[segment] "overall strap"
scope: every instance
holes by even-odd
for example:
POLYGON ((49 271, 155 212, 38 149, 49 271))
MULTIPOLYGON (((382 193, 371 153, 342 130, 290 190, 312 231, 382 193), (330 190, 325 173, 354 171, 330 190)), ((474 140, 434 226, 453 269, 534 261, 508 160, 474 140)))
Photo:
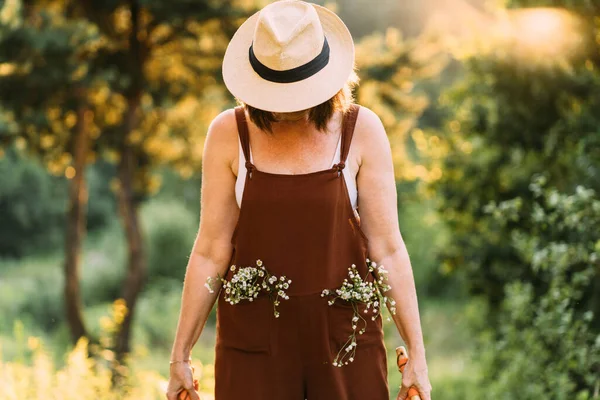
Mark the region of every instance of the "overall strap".
POLYGON ((238 129, 238 133, 240 140, 243 152, 245 159, 245 166, 249 174, 253 171, 254 167, 250 160, 250 152, 249 133, 248 126, 243 106, 236 106, 235 111, 236 121, 238 129))
POLYGON ((338 165, 338 173, 345 167, 345 163, 347 158, 357 119, 360 106, 353 103, 345 114, 343 119, 342 126, 341 151, 340 162, 336 165, 338 165))

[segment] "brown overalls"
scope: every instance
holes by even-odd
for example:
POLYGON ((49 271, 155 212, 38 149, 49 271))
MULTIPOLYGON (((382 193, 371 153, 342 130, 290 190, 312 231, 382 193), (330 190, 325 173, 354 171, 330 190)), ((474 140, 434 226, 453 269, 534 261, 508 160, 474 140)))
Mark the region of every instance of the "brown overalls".
MULTIPOLYGON (((215 400, 388 400, 387 361, 383 335, 381 315, 373 322, 370 314, 363 314, 368 322, 365 334, 358 335, 354 361, 341 367, 332 366, 333 359, 352 331, 352 305, 339 299, 330 307, 327 297, 321 297, 322 289, 337 289, 348 275, 348 267, 355 263, 362 277, 367 276, 368 241, 353 211, 342 172, 349 149, 359 108, 354 104, 344 117, 341 144, 341 160, 332 168, 304 174, 278 174, 259 171, 249 160, 249 134, 243 108, 236 108, 236 118, 247 170, 239 217, 231 241, 234 247, 230 264, 238 267, 255 266, 259 258, 270 273, 279 276, 284 275, 292 281, 287 292, 289 299, 280 299, 279 318, 275 318, 272 303, 266 295, 252 301, 244 300, 233 306, 224 300, 224 290, 219 293, 217 311, 217 330, 215 368, 215 400)), ((230 279, 233 273, 230 269, 224 278, 230 279)))

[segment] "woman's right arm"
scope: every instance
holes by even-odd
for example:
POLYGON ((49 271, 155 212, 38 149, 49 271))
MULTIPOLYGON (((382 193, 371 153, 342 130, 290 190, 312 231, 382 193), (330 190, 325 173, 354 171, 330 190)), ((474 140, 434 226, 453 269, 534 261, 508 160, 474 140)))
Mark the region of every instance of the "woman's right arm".
POLYGON ((202 331, 218 295, 221 282, 215 281, 213 286, 215 290, 212 294, 205 286, 208 277, 223 276, 228 268, 228 264, 233 250, 230 240, 239 214, 239 210, 235 196, 235 176, 232 169, 232 164, 238 153, 237 128, 233 110, 227 110, 216 117, 209 127, 205 142, 202 160, 201 213, 198 232, 188 262, 183 287, 180 313, 170 360, 179 362, 171 364, 171 373, 167 394, 169 400, 176 400, 176 393, 182 388, 187 389, 192 400, 196 400, 197 396, 192 389, 192 377, 190 365, 183 361, 190 358, 191 352, 202 331))

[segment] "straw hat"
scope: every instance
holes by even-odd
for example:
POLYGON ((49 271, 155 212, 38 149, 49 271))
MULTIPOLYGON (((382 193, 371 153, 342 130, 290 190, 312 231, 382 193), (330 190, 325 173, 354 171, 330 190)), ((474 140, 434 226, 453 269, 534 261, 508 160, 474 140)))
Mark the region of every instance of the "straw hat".
POLYGON ((252 107, 271 112, 292 112, 307 109, 327 101, 342 88, 353 71, 354 59, 354 46, 351 34, 343 22, 335 13, 318 5, 297 0, 282 0, 270 4, 247 19, 235 33, 228 46, 224 56, 222 71, 225 85, 234 96, 252 107))

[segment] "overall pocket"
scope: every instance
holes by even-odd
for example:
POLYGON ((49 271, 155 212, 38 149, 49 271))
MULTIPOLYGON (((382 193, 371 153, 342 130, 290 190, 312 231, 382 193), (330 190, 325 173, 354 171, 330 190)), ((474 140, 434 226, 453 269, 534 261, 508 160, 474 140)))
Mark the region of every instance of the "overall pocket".
MULTIPOLYGON (((331 305, 326 305, 328 309, 329 342, 332 358, 341 350, 344 345, 348 345, 348 340, 353 332, 352 324, 353 326, 354 309, 351 302, 345 300, 338 299, 331 305)), ((372 308, 366 309, 366 304, 358 302, 356 307, 360 315, 363 319, 359 318, 356 322, 356 355, 360 354, 361 348, 373 345, 381 344, 383 341, 382 316, 378 315, 374 321, 371 319, 373 315, 372 308), (364 328, 364 333, 360 335, 360 331, 364 328), (363 312, 367 310, 367 313, 363 312)))
POLYGON ((219 297, 217 312, 217 344, 225 348, 231 348, 249 352, 270 353, 271 325, 274 317, 273 310, 273 305, 268 296, 260 296, 251 301, 247 300, 243 300, 238 303, 233 305, 225 301, 222 293, 219 297))

